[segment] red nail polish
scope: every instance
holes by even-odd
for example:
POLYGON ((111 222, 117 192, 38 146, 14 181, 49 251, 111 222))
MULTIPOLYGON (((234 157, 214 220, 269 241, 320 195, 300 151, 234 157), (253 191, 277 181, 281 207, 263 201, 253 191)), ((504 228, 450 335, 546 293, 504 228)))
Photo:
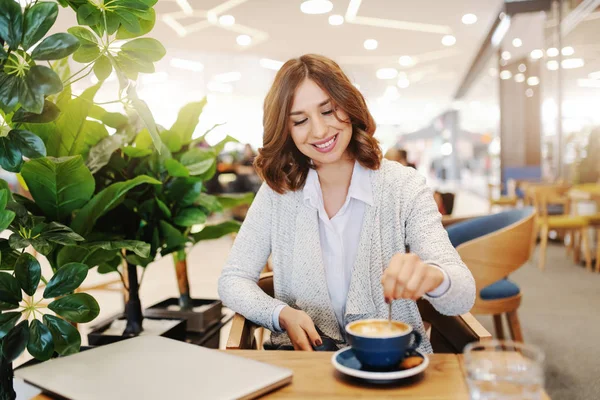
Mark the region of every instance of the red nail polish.
POLYGON ((322 342, 319 338, 316 342, 317 346, 321 346, 322 344, 322 342))

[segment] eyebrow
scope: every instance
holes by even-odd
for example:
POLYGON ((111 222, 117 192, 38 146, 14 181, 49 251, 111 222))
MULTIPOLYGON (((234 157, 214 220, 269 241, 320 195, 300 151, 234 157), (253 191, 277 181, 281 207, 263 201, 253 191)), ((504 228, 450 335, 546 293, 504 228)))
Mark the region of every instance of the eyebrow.
MULTIPOLYGON (((321 107, 331 102, 331 99, 327 99, 319 104, 318 107, 321 107)), ((290 116, 295 115, 303 114, 305 112, 303 111, 294 111, 289 114, 290 116)))

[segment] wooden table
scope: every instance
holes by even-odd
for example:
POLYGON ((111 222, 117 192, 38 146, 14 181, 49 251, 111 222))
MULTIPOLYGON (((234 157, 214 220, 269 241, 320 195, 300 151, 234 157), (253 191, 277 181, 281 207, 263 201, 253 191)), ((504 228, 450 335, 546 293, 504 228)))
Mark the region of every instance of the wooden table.
MULTIPOLYGON (((430 356, 430 365, 421 376, 407 379, 398 385, 369 385, 345 378, 335 370, 330 361, 332 352, 269 351, 241 350, 229 350, 228 353, 287 368, 293 370, 293 378, 292 383, 265 395, 264 399, 346 399, 351 398, 374 399, 392 398, 405 399, 456 400, 469 399, 469 392, 465 381, 462 355, 450 354, 434 354, 430 356)), ((40 395, 33 400, 51 400, 48 396, 40 395)), ((545 394, 544 399, 550 399, 545 394)))
POLYGON ((600 202, 600 184, 587 184, 585 185, 577 185, 568 191, 568 195, 572 200, 579 201, 593 201, 600 202))

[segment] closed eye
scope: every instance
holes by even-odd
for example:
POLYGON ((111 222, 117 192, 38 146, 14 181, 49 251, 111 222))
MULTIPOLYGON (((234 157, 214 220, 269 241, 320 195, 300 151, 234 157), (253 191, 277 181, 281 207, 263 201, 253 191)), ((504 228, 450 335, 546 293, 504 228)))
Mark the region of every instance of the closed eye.
POLYGON ((307 118, 304 119, 300 121, 294 121, 294 126, 298 126, 304 124, 307 120, 307 118))
POLYGON ((329 115, 333 113, 333 109, 330 110, 326 111, 325 111, 321 114, 323 115, 329 115))

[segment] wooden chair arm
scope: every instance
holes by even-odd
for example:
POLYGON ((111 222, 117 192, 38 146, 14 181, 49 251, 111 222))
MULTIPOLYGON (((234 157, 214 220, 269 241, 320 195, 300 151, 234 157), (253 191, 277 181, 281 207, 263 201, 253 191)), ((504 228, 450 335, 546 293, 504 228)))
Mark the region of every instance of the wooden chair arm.
POLYGON ((240 314, 236 313, 233 318, 231 328, 227 342, 226 349, 230 350, 235 349, 256 349, 254 335, 255 330, 260 327, 259 326, 246 319, 240 314))
POLYGON ((471 330, 474 334, 478 336, 480 341, 483 340, 492 340, 493 338, 492 334, 470 313, 467 313, 460 316, 460 317, 464 322, 471 330))

